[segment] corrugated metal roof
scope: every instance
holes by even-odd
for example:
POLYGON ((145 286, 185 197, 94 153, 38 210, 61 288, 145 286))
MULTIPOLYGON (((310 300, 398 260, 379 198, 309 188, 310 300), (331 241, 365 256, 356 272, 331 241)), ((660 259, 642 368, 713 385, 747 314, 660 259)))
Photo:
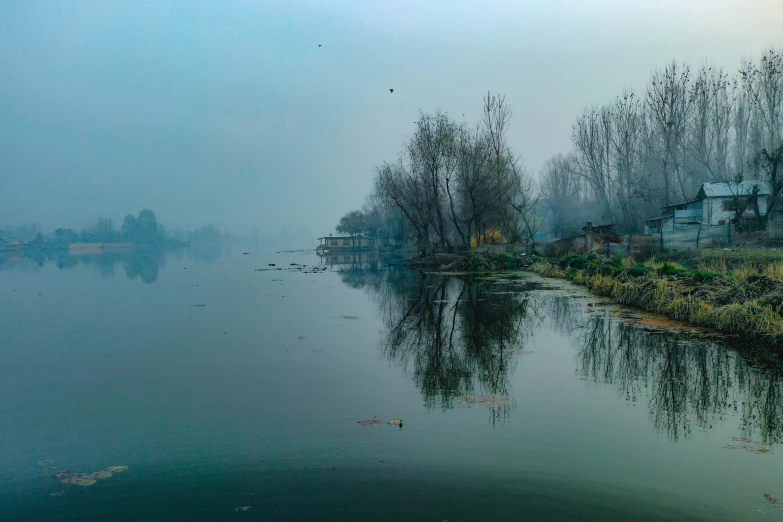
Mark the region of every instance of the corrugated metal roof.
POLYGON ((702 189, 706 197, 722 197, 745 196, 752 194, 754 186, 759 185, 759 195, 769 195, 773 193, 768 182, 756 180, 740 182, 725 182, 707 183, 703 184, 702 189))
POLYGON ((700 200, 698 199, 694 199, 696 200, 693 200, 682 202, 672 204, 660 207, 660 208, 664 209, 665 208, 669 208, 684 205, 688 205, 688 204, 700 202, 700 200))
POLYGON ((675 210, 675 218, 683 218, 702 217, 702 208, 696 209, 675 210))

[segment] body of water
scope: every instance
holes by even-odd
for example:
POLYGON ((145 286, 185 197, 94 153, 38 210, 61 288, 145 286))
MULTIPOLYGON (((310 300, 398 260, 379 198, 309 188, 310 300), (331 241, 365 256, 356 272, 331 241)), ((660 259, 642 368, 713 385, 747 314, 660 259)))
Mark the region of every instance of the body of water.
POLYGON ((0 271, 0 520, 429 520, 433 521, 604 520, 783 520, 783 447, 783 363, 755 343, 732 342, 694 330, 672 331, 642 317, 602 303, 565 284, 526 274, 472 278, 421 273, 367 259, 321 259, 310 252, 236 251, 228 253, 181 250, 115 258, 5 259, 0 271))

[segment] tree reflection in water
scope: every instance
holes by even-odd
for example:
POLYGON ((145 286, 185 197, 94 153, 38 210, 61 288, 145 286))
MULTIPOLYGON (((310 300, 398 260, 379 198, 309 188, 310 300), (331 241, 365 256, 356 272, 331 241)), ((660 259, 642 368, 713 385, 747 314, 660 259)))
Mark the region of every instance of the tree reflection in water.
MULTIPOLYGON (((381 343, 384 356, 409 370, 428 408, 454 408, 457 398, 466 395, 510 395, 510 377, 535 332, 548 329, 571 338, 576 350, 576 374, 589 382, 612 385, 629 402, 646 404, 652 426, 675 442, 689 436, 694 428, 703 430, 730 417, 739 418, 738 436, 769 443, 783 443, 783 364, 762 349, 752 353, 748 348, 721 344, 683 333, 651 332, 637 325, 624 323, 605 313, 587 313, 584 302, 569 295, 541 292, 519 281, 451 277, 375 265, 347 268, 339 272, 344 282, 354 288, 363 288, 375 299, 386 330, 381 343)), ((505 421, 513 406, 505 405, 491 408, 490 422, 505 421)))
MULTIPOLYGON (((492 284, 484 281, 419 273, 405 269, 348 269, 340 272, 344 282, 355 288, 365 288, 375 297, 386 331, 382 343, 383 355, 408 370, 423 395, 426 408, 450 409, 456 406, 460 397, 468 395, 509 395, 509 377, 538 319, 531 320, 539 306, 533 302, 539 299, 535 294, 513 290, 509 283, 492 284)), ((506 420, 514 404, 504 400, 490 408, 490 420, 493 424, 506 420)))
POLYGON ((783 442, 783 403, 780 398, 783 387, 783 370, 779 361, 762 361, 755 355, 738 347, 739 352, 710 341, 702 341, 686 335, 666 332, 651 333, 637 326, 621 323, 605 315, 596 315, 587 320, 583 335, 575 337, 577 352, 577 373, 584 378, 615 386, 627 401, 636 402, 645 398, 653 427, 675 441, 689 436, 694 426, 704 430, 730 416, 738 415, 740 422, 739 436, 767 443, 783 442))

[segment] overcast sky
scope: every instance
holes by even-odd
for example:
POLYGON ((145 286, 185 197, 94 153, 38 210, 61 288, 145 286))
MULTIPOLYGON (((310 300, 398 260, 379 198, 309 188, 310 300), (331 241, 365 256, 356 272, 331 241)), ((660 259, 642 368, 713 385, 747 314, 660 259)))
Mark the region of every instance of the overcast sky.
POLYGON ((572 120, 586 105, 610 102, 626 85, 641 91, 651 72, 674 58, 699 66, 707 59, 734 72, 743 57, 757 56, 766 46, 783 44, 783 3, 779 0, 683 0, 335 1, 77 1, 1 0, 0 5, 0 224, 38 223, 47 231, 60 226, 83 227, 102 215, 119 222, 125 214, 149 207, 170 230, 210 223, 244 234, 253 227, 269 235, 284 229, 307 229, 315 236, 330 232, 343 212, 360 206, 371 186, 373 165, 395 158, 403 140, 412 133, 418 110, 442 109, 458 120, 477 121, 483 93, 505 94, 514 111, 509 141, 535 172, 550 155, 569 150, 572 120))

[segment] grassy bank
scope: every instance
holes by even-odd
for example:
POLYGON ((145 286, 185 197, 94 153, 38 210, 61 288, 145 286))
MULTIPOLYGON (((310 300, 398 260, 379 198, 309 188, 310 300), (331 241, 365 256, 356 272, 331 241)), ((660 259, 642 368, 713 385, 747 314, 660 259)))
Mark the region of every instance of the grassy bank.
POLYGON ((585 286, 595 294, 610 297, 614 302, 639 308, 675 319, 725 332, 739 333, 775 344, 783 344, 783 279, 783 260, 780 255, 770 256, 762 261, 729 262, 722 256, 700 256, 696 262, 684 263, 655 260, 640 263, 617 256, 608 259, 593 255, 587 257, 571 256, 555 261, 539 263, 533 266, 533 270, 542 276, 566 279, 585 286))

